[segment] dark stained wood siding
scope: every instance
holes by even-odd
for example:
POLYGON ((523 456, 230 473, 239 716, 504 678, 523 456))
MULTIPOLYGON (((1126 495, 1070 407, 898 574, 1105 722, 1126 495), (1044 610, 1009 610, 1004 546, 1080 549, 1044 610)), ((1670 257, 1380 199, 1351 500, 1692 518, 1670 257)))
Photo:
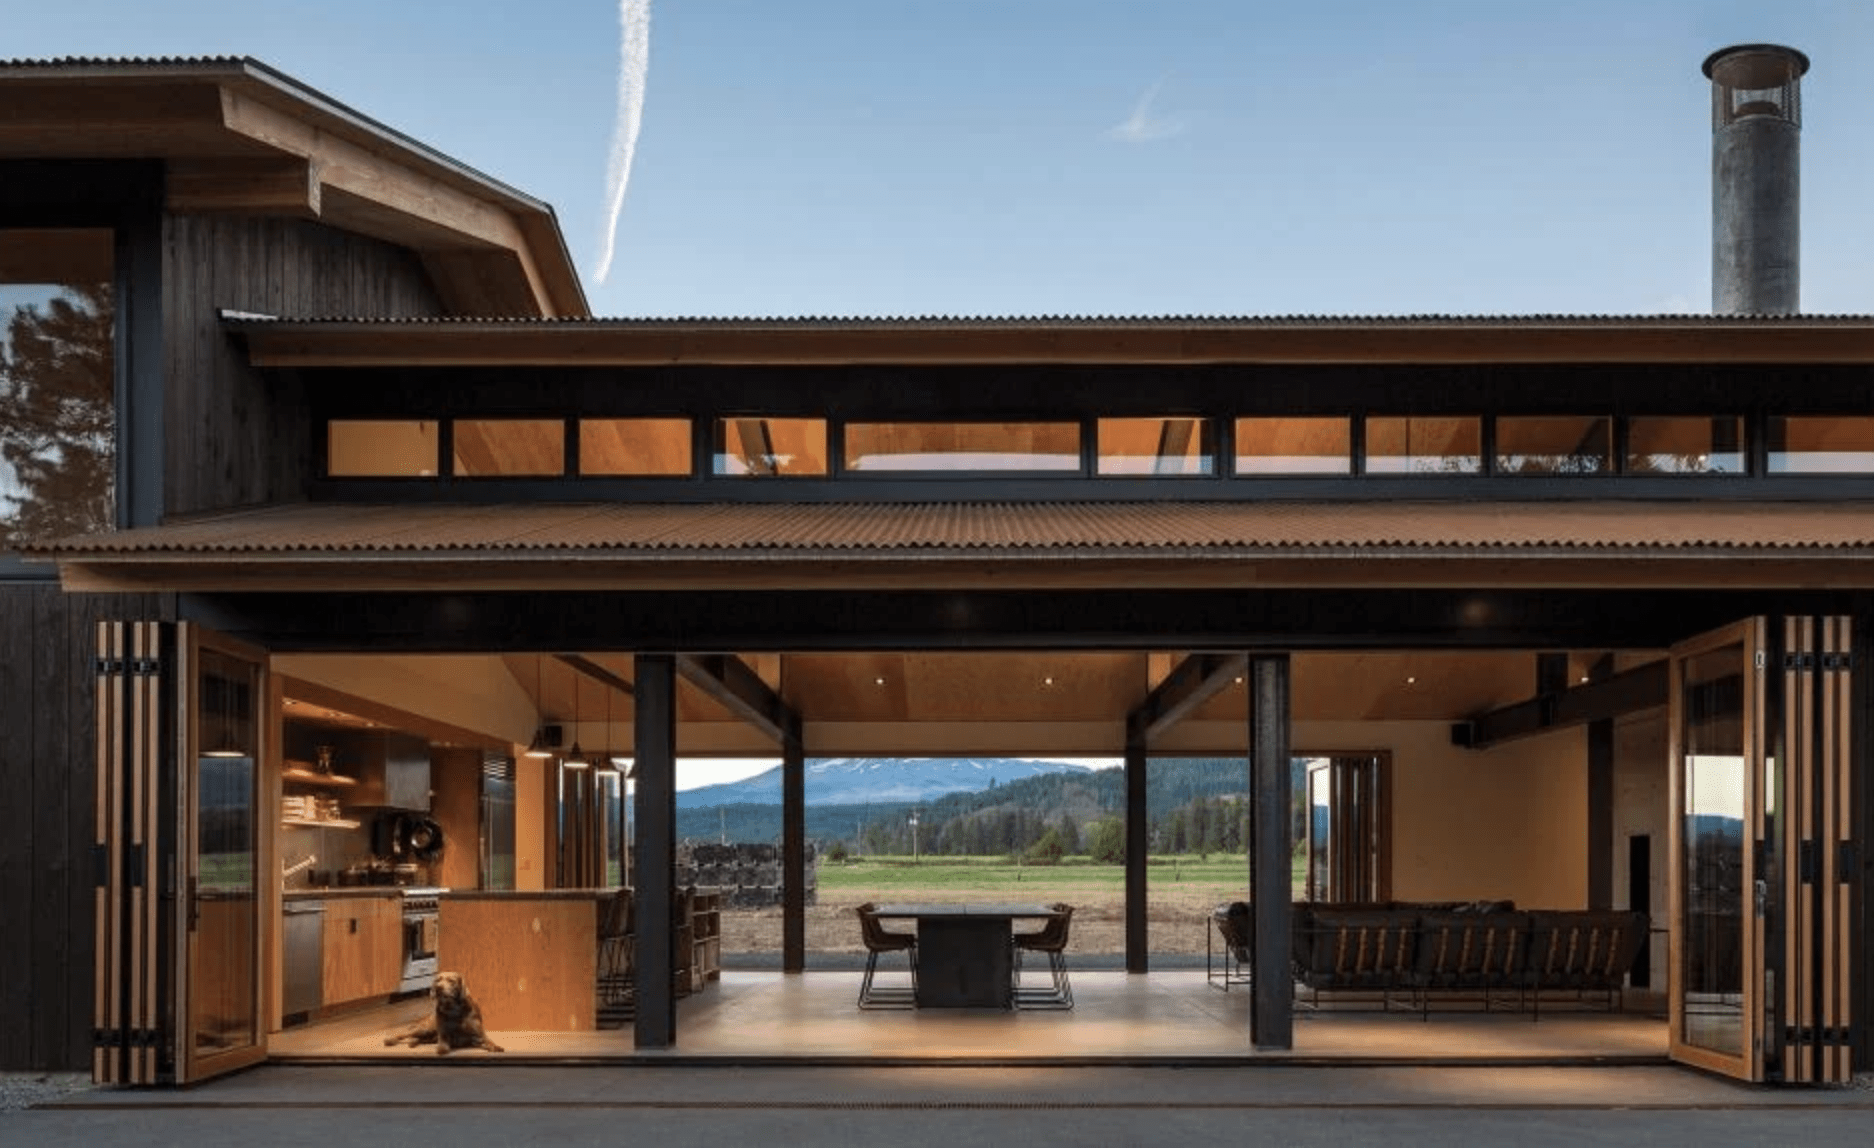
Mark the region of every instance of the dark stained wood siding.
POLYGON ((0 723, 0 901, 0 1070, 82 1070, 90 1065, 94 875, 90 866, 95 778, 92 655, 96 622, 111 618, 164 618, 173 616, 167 599, 153 595, 69 595, 50 582, 0 585, 0 690, 6 720, 0 723))
POLYGON ((265 379, 247 366, 244 350, 224 332, 216 313, 221 309, 297 317, 364 316, 387 318, 437 315, 442 309, 418 258, 407 250, 310 222, 264 218, 170 215, 163 224, 163 321, 167 383, 166 512, 173 514, 301 498, 307 447, 304 392, 292 374, 265 379))

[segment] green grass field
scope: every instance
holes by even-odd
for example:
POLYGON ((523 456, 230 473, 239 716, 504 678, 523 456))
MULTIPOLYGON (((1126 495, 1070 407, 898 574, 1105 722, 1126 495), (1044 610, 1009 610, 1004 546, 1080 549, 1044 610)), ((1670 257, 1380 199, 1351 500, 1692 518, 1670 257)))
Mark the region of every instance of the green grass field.
MULTIPOLYGON (((816 874, 821 894, 898 892, 902 893, 983 894, 1033 894, 1040 889, 1064 896, 1073 892, 1123 894, 1125 876, 1123 866, 1093 863, 1087 857, 1071 857, 1056 865, 1017 864, 1004 857, 953 857, 923 858, 915 862, 908 856, 870 856, 839 862, 821 861, 816 874)), ((1150 858, 1147 885, 1156 888, 1182 885, 1216 890, 1218 900, 1235 899, 1248 885, 1248 869, 1244 858, 1214 856, 1208 861, 1183 856, 1150 858)), ((1301 870, 1297 863, 1294 876, 1299 883, 1301 870)))

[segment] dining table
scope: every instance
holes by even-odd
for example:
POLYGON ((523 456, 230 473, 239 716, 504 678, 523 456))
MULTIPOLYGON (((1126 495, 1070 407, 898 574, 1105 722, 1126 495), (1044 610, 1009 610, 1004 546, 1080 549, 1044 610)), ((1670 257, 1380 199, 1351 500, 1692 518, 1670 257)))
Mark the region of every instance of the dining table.
POLYGON ((1016 921, 1048 920, 1056 914, 1051 905, 1031 903, 908 902, 879 904, 875 915, 883 921, 911 921, 915 926, 917 941, 916 1005, 921 1008, 1012 1008, 1014 1003, 1015 967, 1012 942, 1016 921))

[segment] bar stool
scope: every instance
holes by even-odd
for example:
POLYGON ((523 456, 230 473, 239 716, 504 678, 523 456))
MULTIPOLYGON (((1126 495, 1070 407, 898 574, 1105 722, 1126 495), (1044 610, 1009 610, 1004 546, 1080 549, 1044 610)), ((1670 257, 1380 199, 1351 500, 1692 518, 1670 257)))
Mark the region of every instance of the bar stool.
POLYGON ((1051 905, 1052 914, 1041 929, 1032 933, 1016 934, 1013 939, 1017 960, 1016 974, 1017 982, 1014 999, 1017 1008, 1042 1009, 1071 1009, 1075 1006, 1063 953, 1068 943, 1073 906, 1063 903, 1051 905), (1045 953, 1050 964, 1051 984, 1047 989, 1025 989, 1020 987, 1022 957, 1028 953, 1045 953))
POLYGON ((863 941, 868 955, 857 1003, 861 1009, 914 1008, 916 1003, 917 967, 915 934, 886 931, 876 914, 877 905, 869 902, 857 907, 863 941), (875 988, 873 984, 877 961, 881 953, 903 952, 907 955, 911 977, 911 987, 875 988))
POLYGON ((599 932, 598 987, 601 1003, 616 1008, 633 1004, 635 997, 634 908, 633 891, 622 887, 608 899, 599 932))

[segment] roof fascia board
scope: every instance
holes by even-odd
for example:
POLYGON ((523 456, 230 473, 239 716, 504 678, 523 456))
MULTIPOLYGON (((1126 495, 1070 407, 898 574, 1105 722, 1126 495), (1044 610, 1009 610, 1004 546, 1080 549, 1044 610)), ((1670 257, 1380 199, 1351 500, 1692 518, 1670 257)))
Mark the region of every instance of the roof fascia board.
POLYGON ((59 559, 61 585, 69 592, 226 592, 515 591, 742 590, 768 592, 798 589, 923 590, 936 583, 962 590, 1057 590, 1132 587, 1140 589, 1365 589, 1532 590, 1611 589, 1864 591, 1874 570, 1874 552, 1802 556, 1700 551, 1503 557, 1495 554, 1387 555, 1370 550, 1359 554, 1129 558, 1108 556, 1034 558, 970 555, 876 558, 745 555, 692 558, 569 560, 565 554, 378 558, 349 552, 320 556, 299 553, 263 558, 251 554, 100 557, 92 554, 59 559))
POLYGON ((1317 324, 1167 325, 1085 323, 1016 325, 854 325, 725 320, 720 323, 645 322, 495 323, 234 323, 247 337, 251 364, 262 367, 787 365, 974 364, 1247 364, 1300 365, 1449 364, 1874 364, 1874 321, 1580 324, 1323 322, 1317 324))

